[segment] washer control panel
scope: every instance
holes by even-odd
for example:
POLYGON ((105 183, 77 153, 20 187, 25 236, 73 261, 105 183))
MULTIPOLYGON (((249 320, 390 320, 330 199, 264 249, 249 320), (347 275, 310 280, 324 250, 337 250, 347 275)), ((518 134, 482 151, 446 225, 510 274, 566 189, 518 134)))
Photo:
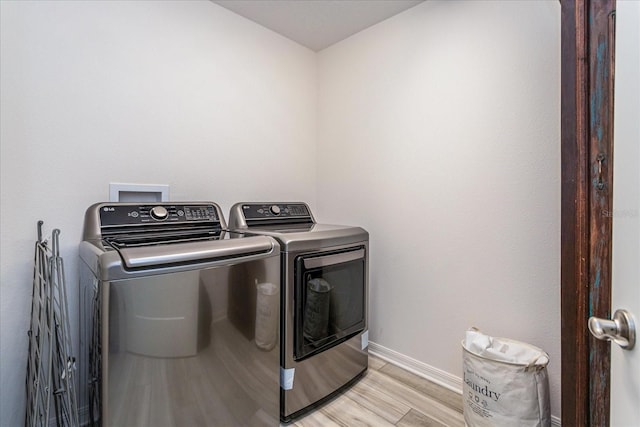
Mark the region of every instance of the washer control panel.
POLYGON ((219 223, 220 219, 215 206, 211 205, 183 205, 173 204, 151 205, 128 205, 114 204, 100 207, 100 221, 102 226, 134 225, 139 224, 145 224, 206 222, 219 223))
POLYGON ((307 205, 303 203, 259 203, 255 204, 242 204, 242 212, 245 219, 250 220, 270 219, 271 220, 278 218, 287 219, 306 219, 311 218, 311 214, 307 205))

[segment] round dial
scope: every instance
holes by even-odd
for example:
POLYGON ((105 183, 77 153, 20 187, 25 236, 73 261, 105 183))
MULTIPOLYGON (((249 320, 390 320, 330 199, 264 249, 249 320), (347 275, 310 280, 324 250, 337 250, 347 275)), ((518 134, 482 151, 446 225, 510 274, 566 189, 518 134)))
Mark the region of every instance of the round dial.
POLYGON ((271 213, 274 215, 279 215, 281 211, 279 206, 277 205, 272 205, 270 208, 271 213))
POLYGON ((166 220, 168 217, 168 210, 161 206, 154 206, 150 211, 150 213, 151 217, 157 220, 166 220))

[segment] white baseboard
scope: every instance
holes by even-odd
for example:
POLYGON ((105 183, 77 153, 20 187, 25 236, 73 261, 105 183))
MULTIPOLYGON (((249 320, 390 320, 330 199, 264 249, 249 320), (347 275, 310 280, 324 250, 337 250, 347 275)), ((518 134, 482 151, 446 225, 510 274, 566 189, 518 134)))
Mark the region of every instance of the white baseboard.
POLYGON ((374 355, 386 361, 437 384, 460 394, 462 394, 462 379, 458 377, 446 372, 414 359, 369 340, 369 352, 374 355))
MULTIPOLYGON (((388 362, 423 378, 462 395, 462 379, 456 376, 400 353, 369 340, 369 352, 373 355, 378 357, 388 362)), ((551 425, 554 427, 561 427, 561 421, 559 417, 551 416, 551 425)))

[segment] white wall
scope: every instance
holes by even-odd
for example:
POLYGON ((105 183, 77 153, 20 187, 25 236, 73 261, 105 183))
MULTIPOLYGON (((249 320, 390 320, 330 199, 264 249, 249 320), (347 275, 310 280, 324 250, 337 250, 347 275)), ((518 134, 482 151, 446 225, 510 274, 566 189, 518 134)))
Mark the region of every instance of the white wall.
POLYGON ((46 235, 54 227, 62 229, 61 246, 66 268, 74 329, 77 312, 77 250, 85 209, 92 203, 108 199, 108 182, 169 183, 173 200, 212 200, 220 203, 226 212, 234 201, 271 198, 315 201, 316 83, 316 54, 210 2, 107 2, 89 1, 55 2, 1 2, 1 185, 0 384, 0 426, 15 426, 23 423, 28 329, 36 221, 44 219, 46 235))
POLYGON ((461 340, 467 327, 476 326, 490 334, 526 341, 549 351, 552 415, 560 416, 560 248, 560 6, 558 2, 504 1, 491 2, 430 0, 320 52, 318 59, 319 99, 318 122, 318 217, 325 222, 361 224, 371 233, 370 340, 434 367, 461 377, 461 340))

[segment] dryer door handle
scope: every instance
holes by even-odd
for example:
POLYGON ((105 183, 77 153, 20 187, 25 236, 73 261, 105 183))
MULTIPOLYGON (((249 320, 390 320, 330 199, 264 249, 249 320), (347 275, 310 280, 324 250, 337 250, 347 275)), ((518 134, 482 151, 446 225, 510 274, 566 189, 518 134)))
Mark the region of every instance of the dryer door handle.
POLYGON ((353 251, 345 252, 323 256, 306 258, 304 260, 304 265, 306 269, 311 269, 344 263, 361 259, 364 259, 365 255, 365 249, 359 249, 353 251))

